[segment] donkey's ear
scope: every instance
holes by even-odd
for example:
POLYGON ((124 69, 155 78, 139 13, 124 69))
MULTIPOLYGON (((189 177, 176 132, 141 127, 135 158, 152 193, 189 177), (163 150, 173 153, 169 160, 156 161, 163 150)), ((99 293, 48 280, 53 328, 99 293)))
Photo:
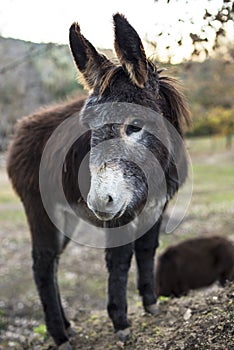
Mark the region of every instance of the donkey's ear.
POLYGON ((133 83, 135 83, 138 87, 143 88, 147 80, 148 74, 147 65, 147 61, 143 45, 139 36, 135 30, 128 22, 126 18, 122 15, 117 13, 113 17, 114 21, 115 39, 115 50, 118 58, 123 67, 126 69, 133 83))
POLYGON ((70 39, 70 47, 76 64, 79 70, 83 74, 84 81, 87 85, 90 90, 97 84, 100 79, 110 67, 113 64, 103 55, 99 54, 90 42, 81 34, 79 24, 74 22, 70 28, 69 41, 70 39))

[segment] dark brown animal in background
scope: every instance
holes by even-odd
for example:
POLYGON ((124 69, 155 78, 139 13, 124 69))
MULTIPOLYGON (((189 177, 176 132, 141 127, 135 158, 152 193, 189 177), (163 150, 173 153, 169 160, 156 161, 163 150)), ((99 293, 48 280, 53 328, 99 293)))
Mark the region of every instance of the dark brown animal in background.
POLYGON ((159 256, 156 268, 155 280, 156 292, 157 296, 173 296, 178 297, 187 294, 190 289, 196 289, 208 286, 218 280, 223 287, 227 280, 234 280, 234 245, 228 240, 222 237, 214 236, 215 237, 203 238, 199 238, 187 240, 177 245, 170 247, 160 256, 159 256))

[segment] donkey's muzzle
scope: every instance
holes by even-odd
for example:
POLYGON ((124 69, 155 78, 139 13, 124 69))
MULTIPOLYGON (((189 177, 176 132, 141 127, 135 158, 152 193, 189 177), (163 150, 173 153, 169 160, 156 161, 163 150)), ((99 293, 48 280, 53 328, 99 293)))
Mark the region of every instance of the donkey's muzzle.
POLYGON ((112 213, 108 213, 104 212, 94 211, 95 216, 100 220, 103 221, 109 221, 115 218, 119 218, 121 215, 122 211, 120 211, 116 214, 112 213))
POLYGON ((99 220, 105 221, 109 221, 113 219, 114 218, 118 218, 124 213, 126 206, 124 202, 121 206, 120 204, 112 195, 108 194, 100 196, 97 196, 97 193, 94 197, 90 192, 87 199, 87 204, 89 208, 95 215, 99 220))

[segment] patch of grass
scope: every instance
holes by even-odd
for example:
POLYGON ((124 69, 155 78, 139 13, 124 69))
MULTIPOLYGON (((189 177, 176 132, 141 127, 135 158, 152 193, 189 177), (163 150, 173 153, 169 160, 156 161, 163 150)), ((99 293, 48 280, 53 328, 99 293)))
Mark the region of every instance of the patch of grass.
POLYGON ((2 169, 0 169, 0 204, 11 203, 18 203, 20 202, 19 199, 14 191, 8 178, 4 170, 2 169))
POLYGON ((234 187, 234 165, 231 164, 223 166, 219 164, 193 164, 194 174, 194 191, 193 196, 195 200, 198 199, 201 203, 206 204, 212 204, 214 205, 218 203, 232 203, 234 199, 233 191, 234 187))
POLYGON ((24 212, 19 198, 14 191, 8 178, 4 170, 0 168, 0 223, 13 223, 17 225, 20 224, 25 224, 26 221, 24 212))
MULTIPOLYGON (((207 149, 199 155, 192 152, 193 178, 193 191, 191 200, 183 222, 170 234, 161 234, 160 239, 160 246, 157 253, 159 253, 171 245, 190 238, 206 234, 231 235, 233 232, 233 225, 234 191, 234 158, 232 152, 223 150, 214 153, 210 155, 205 153, 207 149)), ((192 140, 196 148, 196 143, 200 143, 200 139, 192 140)), ((174 200, 169 204, 169 209, 173 207, 174 200)), ((209 143, 211 140, 202 141, 209 143)), ((179 203, 182 208, 183 203, 179 203)), ((218 144, 221 141, 217 140, 218 144)), ((179 206, 179 211, 182 209, 179 206)))
POLYGON ((46 327, 44 324, 42 324, 38 326, 33 328, 34 333, 44 336, 46 336, 47 332, 46 327))
POLYGON ((13 224, 17 226, 20 225, 25 225, 26 223, 26 218, 23 209, 19 208, 20 209, 12 208, 5 208, 7 209, 2 208, 0 211, 0 223, 15 223, 13 224))
POLYGON ((89 277, 86 281, 85 285, 88 292, 95 297, 101 298, 105 298, 105 289, 106 285, 104 279, 103 281, 103 285, 101 282, 98 278, 93 278, 89 277))
POLYGON ((227 164, 223 165, 221 162, 218 164, 204 164, 193 162, 193 166, 194 176, 195 180, 199 180, 199 183, 207 184, 208 185, 213 185, 215 182, 215 185, 220 185, 227 184, 225 185, 233 184, 234 182, 234 164, 227 164))
POLYGON ((167 302, 169 299, 170 298, 165 296, 161 296, 157 299, 162 302, 167 302))
POLYGON ((33 328, 33 332, 38 335, 39 339, 44 342, 45 341, 49 338, 49 335, 46 328, 45 324, 40 324, 40 325, 33 328))
POLYGON ((8 322, 6 316, 6 311, 1 309, 0 309, 0 333, 6 329, 8 325, 8 322))
POLYGON ((202 154, 206 153, 211 154, 222 151, 226 151, 225 146, 226 142, 225 137, 219 136, 215 136, 211 137, 203 137, 187 138, 186 141, 187 148, 190 154, 202 154))
POLYGON ((18 203, 20 202, 18 198, 14 192, 10 188, 6 187, 7 188, 1 188, 0 193, 0 204, 11 203, 18 203))

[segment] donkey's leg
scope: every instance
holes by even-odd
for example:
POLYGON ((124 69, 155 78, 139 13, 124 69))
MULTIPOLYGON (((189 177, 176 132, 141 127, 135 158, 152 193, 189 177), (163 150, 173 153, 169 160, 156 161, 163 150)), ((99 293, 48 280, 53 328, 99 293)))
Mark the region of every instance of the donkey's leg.
POLYGON ((144 307, 146 311, 152 313, 152 314, 156 313, 156 300, 154 284, 154 258, 156 249, 158 246, 158 240, 160 225, 161 222, 157 222, 152 228, 135 242, 135 251, 138 273, 138 287, 139 293, 142 297, 144 307))
POLYGON ((133 250, 132 243, 124 246, 106 249, 106 262, 109 273, 108 286, 108 313, 113 323, 114 328, 118 335, 121 340, 125 340, 130 333, 129 329, 130 325, 127 318, 127 310, 126 291, 128 275, 128 271, 130 267, 133 250))
MULTIPOLYGON (((56 273, 56 282, 58 294, 58 299, 62 316, 66 331, 66 333, 69 338, 75 335, 76 333, 76 331, 71 328, 71 324, 68 320, 65 314, 62 304, 59 288, 57 278, 57 270, 56 273)), ((65 236, 63 237, 62 252, 63 252, 67 245, 70 241, 70 238, 65 236)), ((59 262, 59 258, 58 256, 56 266, 58 271, 59 262)))
POLYGON ((58 296, 58 300, 62 317, 63 321, 66 331, 67 336, 70 337, 71 337, 77 333, 71 328, 71 324, 68 320, 65 314, 62 304, 59 288, 57 278, 57 272, 59 264, 59 257, 57 257, 56 262, 56 277, 55 275, 56 281, 56 285, 58 296))
POLYGON ((59 256, 63 246, 63 237, 57 230, 48 217, 39 198, 34 198, 32 207, 32 202, 24 203, 31 230, 32 238, 32 246, 33 268, 34 278, 43 307, 45 316, 45 320, 48 331, 58 346, 60 350, 72 350, 66 331, 67 326, 69 329, 70 324, 65 317, 60 298, 57 282, 57 269, 59 256))
POLYGON ((45 315, 45 320, 48 331, 53 338, 55 342, 58 346, 65 343, 67 347, 60 347, 67 350, 72 348, 69 346, 68 339, 65 328, 70 326, 70 323, 67 321, 63 311, 60 299, 58 287, 57 282, 57 278, 56 274, 57 270, 58 253, 53 249, 46 247, 42 247, 34 246, 32 254, 33 256, 33 266, 34 278, 43 307, 45 315))

